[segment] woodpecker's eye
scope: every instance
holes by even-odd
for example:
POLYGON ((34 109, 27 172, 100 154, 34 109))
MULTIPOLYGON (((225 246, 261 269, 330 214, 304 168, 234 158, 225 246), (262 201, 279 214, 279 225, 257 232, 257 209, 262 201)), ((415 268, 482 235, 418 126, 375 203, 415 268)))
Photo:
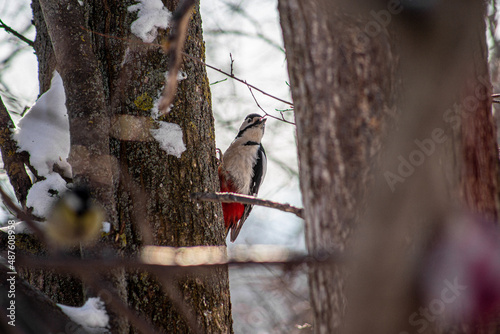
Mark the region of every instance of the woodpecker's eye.
POLYGON ((250 119, 248 119, 248 123, 249 123, 253 120, 250 119))

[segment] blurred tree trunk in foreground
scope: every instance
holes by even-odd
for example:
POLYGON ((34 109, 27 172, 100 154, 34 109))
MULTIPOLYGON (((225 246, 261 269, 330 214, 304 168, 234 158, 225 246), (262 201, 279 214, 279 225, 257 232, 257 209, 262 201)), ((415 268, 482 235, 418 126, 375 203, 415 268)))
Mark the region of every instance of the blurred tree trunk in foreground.
MULTIPOLYGON (((296 117, 301 187, 306 217, 306 241, 310 253, 333 252, 347 254, 348 280, 345 271, 339 266, 311 267, 310 284, 316 333, 394 333, 419 330, 408 318, 421 306, 419 275, 425 275, 425 258, 430 246, 453 221, 452 215, 468 211, 482 215, 483 219, 496 222, 498 215, 497 155, 491 105, 484 26, 485 4, 462 1, 425 2, 347 1, 328 2, 319 0, 305 3, 300 1, 280 1, 279 6, 296 117)), ((437 321, 421 330, 452 332, 454 325, 438 326, 437 321)))
MULTIPOLYGON (((169 115, 159 120, 177 124, 181 127, 186 151, 179 157, 168 155, 152 137, 150 131, 160 126, 151 117, 154 101, 159 95, 165 84, 169 60, 160 46, 144 44, 130 34, 130 26, 137 16, 126 9, 132 2, 85 1, 81 6, 77 0, 57 1, 35 0, 32 5, 37 32, 35 47, 39 62, 41 91, 48 89, 53 70, 58 69, 64 83, 71 135, 71 150, 69 161, 72 165, 74 184, 89 186, 93 194, 106 209, 107 219, 112 225, 110 232, 97 247, 83 249, 81 256, 85 258, 108 256, 136 256, 144 245, 191 246, 225 245, 220 205, 211 203, 194 203, 188 198, 191 192, 217 191, 218 181, 216 170, 214 126, 209 85, 204 66, 191 60, 184 60, 180 69, 188 77, 179 84, 176 97, 169 115)), ((114 270, 104 277, 88 273, 93 280, 102 281, 104 286, 117 295, 141 317, 164 333, 185 333, 197 330, 208 333, 232 333, 232 325, 227 268, 214 268, 199 274, 163 274, 114 270)), ((67 285, 59 275, 48 271, 30 270, 23 276, 50 296, 50 291, 57 290, 57 302, 76 305, 97 292, 82 285, 72 274, 67 285)), ((203 60, 205 55, 198 3, 188 24, 184 52, 203 60)), ((107 309, 112 311, 111 328, 112 333, 138 332, 128 322, 123 313, 107 304, 107 309)), ((172 13, 180 1, 170 0, 163 2, 172 13)), ((156 41, 166 37, 165 31, 160 31, 156 41)))
MULTIPOLYGON (((384 32, 371 40, 362 31, 364 21, 358 21, 340 13, 328 14, 320 2, 280 1, 279 6, 287 57, 297 128, 300 181, 306 217, 306 240, 309 252, 333 251, 344 252, 363 207, 367 188, 373 176, 372 167, 376 162, 381 143, 381 135, 385 130, 393 108, 394 71, 397 61, 394 57, 388 36, 384 32)), ((309 276, 311 295, 315 316, 315 332, 320 333, 333 333, 340 328, 346 304, 344 291, 345 285, 345 275, 339 266, 311 268, 309 276)))

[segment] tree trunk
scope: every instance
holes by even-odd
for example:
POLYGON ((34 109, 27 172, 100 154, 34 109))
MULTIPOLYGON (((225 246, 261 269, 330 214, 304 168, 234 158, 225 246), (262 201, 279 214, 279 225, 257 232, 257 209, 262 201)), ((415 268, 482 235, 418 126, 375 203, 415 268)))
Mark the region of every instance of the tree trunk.
MULTIPOLYGON (((363 30, 363 22, 339 13, 332 14, 318 1, 307 2, 290 0, 278 2, 286 50, 297 128, 300 180, 306 220, 306 241, 309 252, 313 254, 331 251, 343 252, 346 248, 352 232, 364 208, 366 191, 372 177, 372 168, 376 163, 383 133, 393 106, 394 71, 396 62, 387 34, 381 34, 370 41, 363 30)), ((339 330, 346 306, 344 290, 345 275, 339 266, 325 267, 312 267, 309 276, 312 303, 315 316, 315 332, 320 333, 333 333, 339 330)))
MULTIPOLYGON (((452 2, 431 3, 425 10, 406 1, 404 8, 384 1, 338 1, 334 4, 323 1, 280 1, 279 6, 297 125, 300 177, 306 220, 306 241, 310 253, 351 250, 346 257, 349 279, 345 290, 346 274, 338 266, 310 268, 310 285, 316 333, 395 333, 418 330, 408 318, 423 306, 421 275, 428 274, 424 264, 429 250, 443 235, 443 231, 456 223, 457 207, 480 214, 485 219, 496 222, 498 214, 497 156, 490 98, 484 31, 484 3, 452 2), (432 152, 423 150, 416 143, 428 142, 434 140, 432 152), (390 110, 399 109, 394 129, 390 110), (377 157, 381 144, 383 149, 379 166, 377 157), (349 242, 357 225, 356 238, 349 242), (449 14, 453 7, 453 19, 449 14), (347 306, 347 318, 343 318, 347 306)), ((453 325, 442 327, 429 323, 425 329, 431 332, 453 331, 453 325)))
MULTIPOLYGON (((131 3, 102 1, 86 2, 81 6, 77 1, 43 1, 33 3, 34 17, 37 24, 37 55, 39 59, 41 89, 46 89, 53 70, 54 55, 64 83, 70 125, 72 146, 70 155, 75 183, 89 186, 106 210, 112 228, 98 248, 83 248, 81 256, 88 258, 112 251, 122 256, 136 256, 144 245, 179 246, 194 246, 225 245, 222 212, 219 204, 191 202, 190 193, 197 192, 218 191, 218 182, 216 168, 214 124, 211 108, 211 99, 208 80, 204 66, 191 60, 185 60, 180 67, 187 78, 179 83, 176 98, 170 113, 160 120, 179 124, 187 150, 179 157, 168 155, 152 137, 150 131, 159 125, 151 118, 153 103, 165 85, 165 74, 168 69, 168 58, 159 45, 147 45, 137 40, 130 32, 130 25, 137 15, 126 10, 131 3)), ((155 273, 116 271, 104 278, 121 299, 161 331, 171 333, 204 332, 209 333, 232 333, 231 308, 227 268, 218 268, 197 274, 157 277, 155 273)), ((56 286, 60 287, 58 302, 81 305, 83 294, 75 299, 75 285, 59 285, 59 276, 47 272, 29 271, 24 275, 46 293, 56 286)), ((189 22, 184 52, 203 60, 205 52, 198 3, 189 22)), ((138 332, 116 311, 110 324, 114 333, 138 332)), ((177 0, 163 1, 171 12, 179 5, 177 0)), ((80 282, 71 277, 71 282, 77 284, 77 290, 83 291, 80 282)), ((159 42, 167 36, 165 31, 159 31, 159 42)), ((83 293, 91 295, 97 293, 88 289, 83 293)))

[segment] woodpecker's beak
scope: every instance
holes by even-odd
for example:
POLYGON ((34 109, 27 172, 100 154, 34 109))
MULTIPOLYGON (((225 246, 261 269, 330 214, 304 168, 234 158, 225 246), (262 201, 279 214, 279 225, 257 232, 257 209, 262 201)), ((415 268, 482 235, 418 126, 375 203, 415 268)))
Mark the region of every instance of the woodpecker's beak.
POLYGON ((264 116, 259 119, 259 123, 265 123, 267 120, 267 118, 264 118, 267 116, 264 116))

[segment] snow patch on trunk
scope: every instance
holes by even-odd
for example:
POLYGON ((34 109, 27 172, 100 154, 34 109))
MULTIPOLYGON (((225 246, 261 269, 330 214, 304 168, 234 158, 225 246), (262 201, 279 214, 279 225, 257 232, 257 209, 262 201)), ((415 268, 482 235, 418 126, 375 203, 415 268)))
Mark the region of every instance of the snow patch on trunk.
POLYGON ((180 158, 182 153, 187 149, 183 141, 183 135, 182 130, 180 126, 176 124, 167 122, 159 121, 159 129, 151 129, 150 132, 155 139, 160 145, 161 149, 165 151, 168 154, 176 156, 178 158, 180 158))
POLYGON ((137 18, 131 25, 131 32, 136 36, 140 38, 143 42, 150 43, 158 36, 158 28, 166 29, 172 16, 170 11, 165 8, 161 0, 140 0, 140 2, 128 7, 128 12, 134 12, 138 11, 137 18))

